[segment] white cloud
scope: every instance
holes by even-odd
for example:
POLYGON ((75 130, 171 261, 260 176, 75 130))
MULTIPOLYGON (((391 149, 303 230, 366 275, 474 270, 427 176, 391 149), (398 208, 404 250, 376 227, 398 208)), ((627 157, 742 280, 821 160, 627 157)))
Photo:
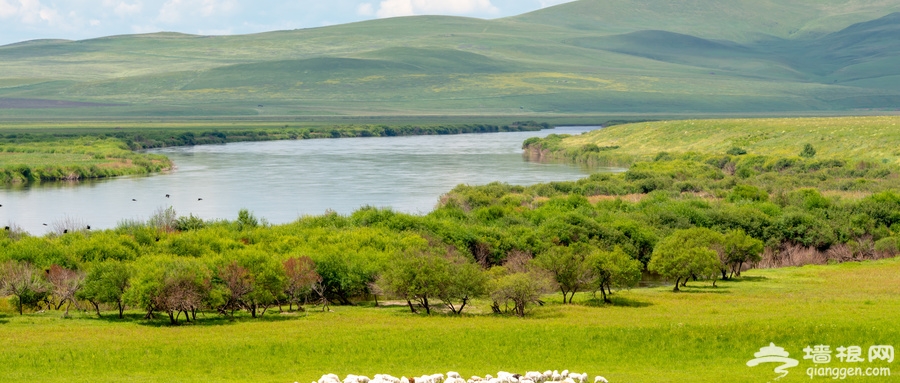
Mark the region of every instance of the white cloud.
POLYGON ((371 3, 362 3, 357 6, 357 14, 361 16, 367 16, 365 17, 373 16, 375 13, 373 6, 371 3))
POLYGON ((499 9, 492 4, 490 0, 382 0, 376 13, 379 18, 428 14, 448 14, 465 15, 479 12, 490 13, 498 13, 499 9))
POLYGON ((95 27, 99 26, 101 25, 101 21, 96 19, 93 19, 89 21, 90 26, 95 27))
POLYGON ((133 3, 129 3, 125 1, 119 1, 105 0, 104 3, 107 6, 113 8, 113 12, 120 17, 124 17, 131 16, 139 14, 143 11, 143 5, 142 1, 137 1, 133 3))
POLYGON ((13 4, 6 0, 0 0, 0 18, 6 18, 15 17, 19 23, 26 25, 36 25, 67 28, 71 28, 73 23, 66 19, 78 20, 77 16, 74 11, 70 11, 67 16, 63 15, 55 6, 49 7, 42 4, 40 0, 18 0, 18 6, 13 4))
POLYGON ((157 19, 160 22, 172 24, 180 22, 187 16, 194 16, 209 17, 232 13, 238 8, 238 4, 236 0, 168 0, 161 6, 157 19))
POLYGON ((20 6, 18 9, 18 14, 21 21, 26 24, 33 24, 38 22, 41 18, 40 14, 41 10, 44 6, 37 0, 19 0, 20 6))
POLYGON ((17 14, 18 12, 18 8, 11 4, 10 4, 5 0, 0 0, 0 18, 8 18, 17 14))

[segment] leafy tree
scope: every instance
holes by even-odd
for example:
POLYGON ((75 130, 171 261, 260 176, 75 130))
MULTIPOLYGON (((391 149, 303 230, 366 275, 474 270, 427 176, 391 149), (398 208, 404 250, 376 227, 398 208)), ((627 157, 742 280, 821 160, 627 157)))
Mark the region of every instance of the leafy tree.
POLYGON ((222 301, 218 308, 220 313, 233 317, 235 311, 243 307, 245 297, 253 290, 253 281, 250 272, 244 267, 239 264, 237 260, 233 260, 216 268, 216 276, 215 280, 219 286, 223 288, 222 301))
POLYGON ((8 261, 0 265, 0 292, 14 296, 14 302, 21 316, 24 311, 24 307, 35 307, 41 302, 45 302, 49 294, 47 284, 41 277, 41 273, 33 266, 26 262, 8 261))
POLYGON ((411 311, 415 314, 416 310, 412 302, 414 300, 430 314, 432 306, 428 298, 436 298, 440 296, 442 285, 449 284, 451 269, 446 253, 442 254, 436 249, 430 248, 419 248, 397 253, 390 261, 381 276, 379 284, 383 290, 389 291, 406 300, 411 311))
POLYGON ((129 263, 122 262, 115 260, 109 260, 95 265, 89 270, 85 278, 83 287, 78 292, 77 296, 81 299, 88 300, 94 307, 98 316, 101 316, 99 305, 104 303, 109 304, 115 304, 118 311, 119 318, 123 318, 124 311, 125 307, 124 298, 125 293, 130 286, 130 280, 132 276, 132 270, 129 263))
POLYGON ((716 243, 722 243, 721 234, 705 228, 679 229, 659 242, 654 250, 648 269, 676 282, 673 291, 679 291, 679 284, 685 287, 688 279, 692 277, 707 276, 715 274, 719 269, 720 262, 717 253, 712 247, 716 243))
POLYGON ((563 303, 571 303, 575 293, 579 290, 587 286, 592 280, 592 270, 585 258, 586 251, 583 246, 553 246, 548 250, 543 252, 534 259, 535 264, 547 271, 552 275, 559 289, 563 296, 563 303))
POLYGON ((166 255, 162 255, 139 260, 131 287, 126 294, 126 300, 133 303, 147 311, 146 319, 153 318, 154 311, 163 311, 168 315, 171 324, 177 324, 179 316, 183 313, 188 321, 196 318, 196 313, 208 298, 211 287, 211 278, 209 268, 198 259, 166 255))
POLYGON ((492 301, 492 308, 495 313, 501 313, 500 305, 507 305, 512 302, 514 314, 520 317, 524 317, 527 305, 533 303, 540 303, 540 296, 552 290, 552 277, 539 267, 535 267, 529 254, 522 252, 513 252, 507 259, 503 266, 495 266, 488 271, 490 278, 489 288, 492 301))
POLYGON ((731 276, 740 276, 741 270, 745 263, 757 262, 761 260, 761 255, 764 245, 762 241, 754 238, 746 234, 743 230, 738 229, 727 232, 724 236, 722 246, 724 250, 724 259, 721 266, 722 279, 727 279, 727 268, 730 268, 731 276))
POLYGON ((443 280, 438 292, 438 296, 445 305, 455 314, 460 315, 470 299, 485 296, 487 293, 487 286, 488 280, 486 274, 480 266, 475 264, 460 256, 456 255, 450 258, 450 272, 447 279, 443 280), (458 307, 456 302, 459 302, 458 307))
POLYGON ((300 309, 300 297, 310 292, 315 284, 319 283, 323 280, 316 271, 315 264, 311 258, 306 256, 294 257, 289 258, 283 262, 286 277, 284 292, 287 296, 289 304, 289 311, 292 310, 292 304, 296 303, 300 309))
POLYGON ((492 269, 496 277, 491 281, 490 288, 491 292, 490 296, 494 302, 493 306, 494 312, 500 312, 499 305, 513 303, 513 313, 520 317, 524 317, 526 310, 528 304, 539 302, 540 297, 550 290, 550 279, 544 274, 533 270, 525 272, 507 272, 501 265, 492 269))
POLYGON ((256 249, 247 249, 231 254, 238 259, 225 269, 231 271, 232 287, 236 290, 229 290, 234 294, 241 293, 235 296, 239 304, 250 313, 253 318, 264 315, 268 308, 280 302, 280 298, 285 288, 286 277, 283 265, 268 254, 256 249))
POLYGON ((240 209, 238 215, 237 223, 238 227, 238 230, 242 230, 254 228, 259 225, 259 221, 249 210, 245 209, 240 209))
POLYGON ((608 295, 612 293, 612 288, 628 288, 636 286, 641 278, 642 265, 640 261, 634 259, 624 252, 621 247, 616 246, 612 251, 595 251, 587 258, 586 262, 589 266, 592 272, 594 279, 593 283, 595 288, 601 292, 602 298, 605 302, 610 302, 608 295))

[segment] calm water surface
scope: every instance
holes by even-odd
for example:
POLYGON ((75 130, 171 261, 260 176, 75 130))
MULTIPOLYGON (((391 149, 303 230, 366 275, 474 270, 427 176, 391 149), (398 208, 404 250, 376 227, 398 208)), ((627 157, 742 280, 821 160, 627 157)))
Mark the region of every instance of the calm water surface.
POLYGON ((126 219, 146 220, 158 209, 172 206, 179 215, 193 214, 206 219, 235 219, 239 209, 246 208, 272 223, 288 223, 303 215, 322 214, 328 209, 347 215, 362 206, 390 207, 397 211, 412 213, 426 213, 432 210, 440 196, 459 184, 479 185, 495 181, 524 185, 584 178, 591 170, 571 165, 528 162, 522 155, 521 144, 526 138, 554 133, 578 134, 598 127, 573 127, 533 132, 525 132, 432 136, 327 139, 238 143, 232 144, 169 148, 152 151, 169 156, 178 167, 172 172, 150 176, 126 177, 94 182, 60 183, 0 191, 0 223, 15 224, 33 234, 43 234, 63 220, 79 221, 98 229, 109 228, 126 219))

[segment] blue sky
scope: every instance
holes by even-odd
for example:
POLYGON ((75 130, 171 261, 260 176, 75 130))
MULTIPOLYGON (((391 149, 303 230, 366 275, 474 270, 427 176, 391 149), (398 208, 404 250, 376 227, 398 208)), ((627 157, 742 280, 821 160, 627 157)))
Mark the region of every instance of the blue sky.
POLYGON ((0 0, 0 45, 28 40, 50 38, 78 40, 111 35, 171 31, 207 35, 242 34, 276 30, 317 27, 380 18, 414 15, 457 15, 489 19, 516 15, 573 0, 290 0, 284 1, 262 0, 0 0))

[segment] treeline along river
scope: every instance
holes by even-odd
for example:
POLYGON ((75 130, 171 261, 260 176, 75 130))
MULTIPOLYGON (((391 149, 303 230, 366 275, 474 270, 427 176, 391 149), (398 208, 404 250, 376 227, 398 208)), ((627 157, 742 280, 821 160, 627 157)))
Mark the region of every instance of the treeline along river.
POLYGON ((599 127, 566 127, 534 132, 513 132, 478 134, 355 138, 252 142, 153 149, 175 161, 176 169, 170 173, 136 177, 123 177, 100 181, 48 183, 2 189, 0 193, 0 223, 18 226, 33 234, 40 235, 52 230, 55 222, 77 220, 98 229, 115 227, 120 221, 134 219, 145 220, 160 208, 173 207, 179 215, 193 214, 204 219, 235 219, 239 209, 245 208, 272 223, 287 223, 303 215, 321 214, 329 210, 345 215, 363 206, 390 207, 397 211, 412 213, 426 213, 436 205, 440 196, 459 184, 483 184, 496 181, 525 185, 554 181, 574 180, 584 177, 591 170, 571 165, 530 162, 522 156, 522 142, 528 138, 556 133, 579 134, 599 127))

